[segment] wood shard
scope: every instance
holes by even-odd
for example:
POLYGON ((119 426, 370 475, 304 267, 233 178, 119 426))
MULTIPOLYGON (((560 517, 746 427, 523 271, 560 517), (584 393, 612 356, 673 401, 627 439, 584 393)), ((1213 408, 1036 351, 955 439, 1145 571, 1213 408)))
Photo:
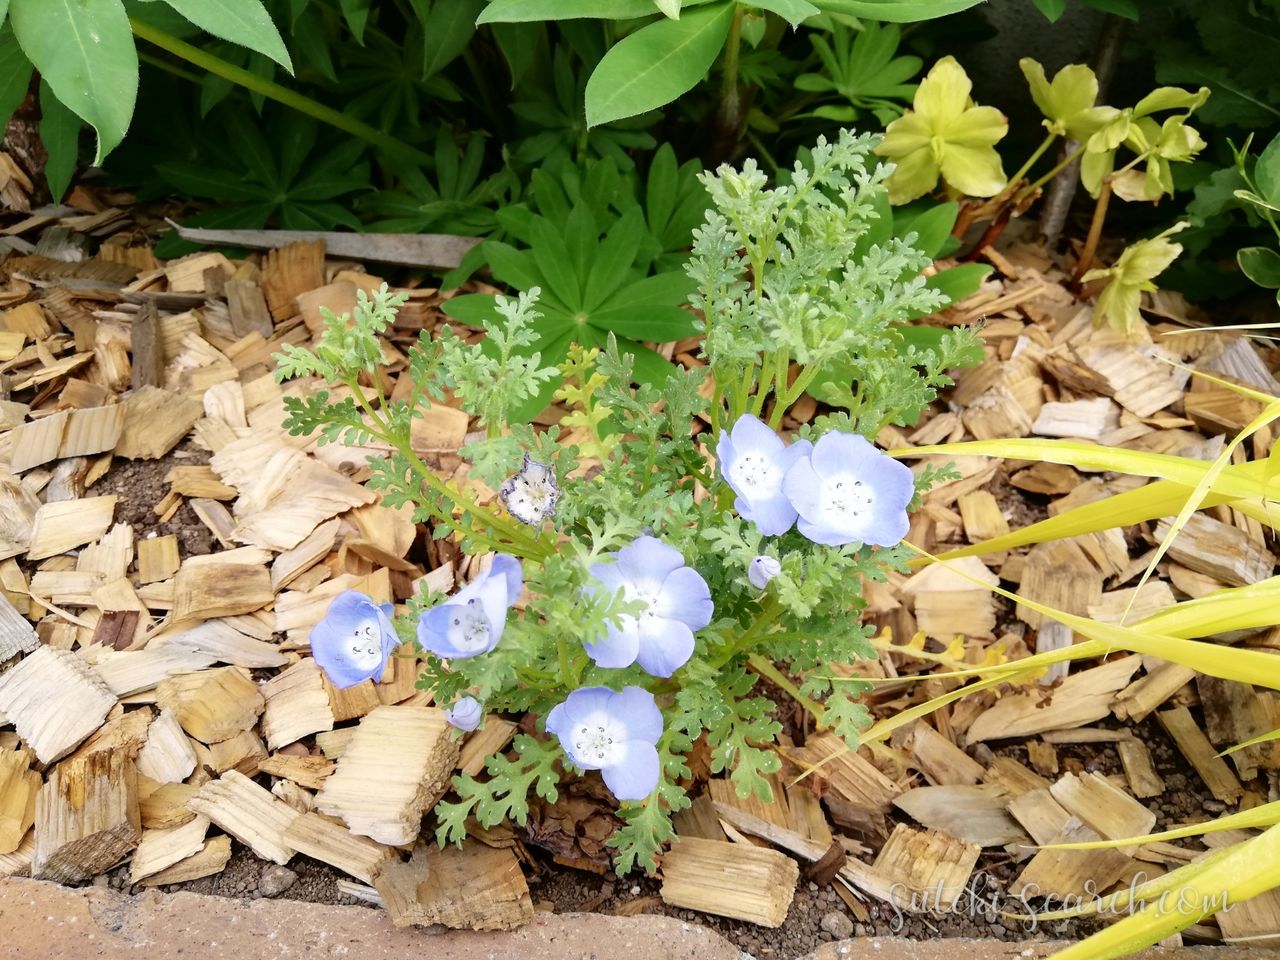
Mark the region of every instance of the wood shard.
POLYGON ((1244 789, 1225 760, 1221 757, 1185 707, 1178 707, 1173 709, 1156 712, 1157 719, 1183 755, 1195 770, 1215 798, 1225 803, 1235 803, 1244 795, 1244 789))
MULTIPOLYGON (((1258 583, 1270 577, 1275 567, 1275 558, 1271 552, 1240 529, 1198 512, 1193 514, 1171 543, 1168 552, 1168 556, 1189 568, 1231 585, 1244 586, 1258 583)), ((1155 536, 1163 541, 1169 534, 1170 526, 1168 521, 1162 521, 1156 526, 1155 536)))
POLYGON ((45 503, 39 508, 34 517, 30 544, 27 553, 28 560, 39 560, 58 555, 97 540, 106 533, 112 522, 117 496, 111 495, 45 503))
POLYGON ((200 851, 189 857, 165 869, 142 880, 143 886, 149 887, 184 883, 219 873, 226 867, 231 855, 231 844, 230 837, 220 835, 205 842, 200 851))
POLYGON ((82 884, 113 867, 138 845, 141 833, 136 769, 132 759, 122 750, 104 750, 64 762, 55 767, 38 798, 36 814, 36 846, 32 868, 32 877, 67 884, 82 884))
POLYGON ((321 671, 313 659, 307 657, 279 674, 261 687, 265 702, 262 729, 270 749, 274 750, 314 733, 333 730, 334 716, 323 684, 321 671))
POLYGON ((252 727, 263 710, 264 698, 245 670, 233 666, 169 678, 157 685, 156 702, 162 709, 171 710, 184 730, 197 740, 209 744, 231 739, 252 727))
POLYGON ((366 883, 372 884, 381 867, 392 855, 391 848, 353 834, 343 826, 319 814, 308 813, 298 817, 284 834, 284 842, 299 852, 336 868, 366 883))
POLYGON ((135 390, 123 400, 124 418, 123 430, 113 452, 118 456, 131 459, 158 459, 169 453, 190 431, 204 411, 200 401, 155 385, 147 385, 135 390))
POLYGON ((402 863, 394 859, 385 863, 373 882, 396 927, 440 924, 454 929, 509 930, 530 922, 535 916, 527 885, 514 850, 491 847, 469 839, 460 847, 452 846, 442 849, 433 844, 417 846, 410 860, 402 863))
POLYGON ((281 865, 287 864, 295 852, 284 840, 284 835, 300 814, 245 776, 231 769, 218 779, 207 782, 188 803, 189 809, 206 817, 224 831, 247 846, 258 856, 281 865))
POLYGON ((888 812, 894 798, 902 792, 900 787, 878 770, 873 764, 851 749, 837 736, 830 734, 810 738, 803 748, 791 748, 785 751, 789 759, 803 770, 815 769, 827 781, 829 790, 834 792, 849 804, 878 816, 888 812))
POLYGON ((137 560, 138 580, 142 585, 167 580, 179 569, 180 561, 177 535, 171 534, 158 537, 141 539, 137 543, 137 560))
POLYGON ((144 791, 140 785, 140 807, 141 821, 144 828, 165 828, 177 826, 188 822, 197 815, 186 806, 199 788, 193 784, 178 782, 156 786, 150 783, 144 791))
POLYGON ((676 840, 662 858, 662 901, 671 905, 746 921, 767 927, 779 928, 786 919, 799 877, 799 867, 791 857, 770 848, 689 837, 676 840))
POLYGON ((1025 736, 1055 730, 1082 726, 1100 719, 1110 712, 1115 693, 1123 688, 1141 664, 1141 657, 1133 654, 1072 675, 1048 696, 1042 690, 1019 690, 1006 695, 978 716, 966 733, 968 743, 1025 736))
POLYGON ((130 883, 136 883, 200 852, 204 846, 210 821, 202 816, 195 816, 186 824, 170 828, 144 830, 132 860, 129 879, 130 883))
POLYGON ((1025 840, 1027 836, 1006 811, 1007 795, 1002 787, 986 784, 926 787, 907 791, 894 799, 894 804, 923 826, 936 829, 962 840, 982 846, 999 846, 1025 840))
POLYGON ((341 818, 353 832, 388 845, 410 844, 418 837, 422 816, 444 793, 460 752, 441 709, 408 705, 383 705, 364 716, 338 762, 336 771, 327 779, 316 797, 316 809, 341 818))
POLYGON ((35 755, 27 749, 12 750, 0 750, 0 855, 11 854, 17 851, 34 822, 37 795, 42 785, 42 777, 30 768, 35 755))
POLYGON ((99 675, 76 654, 43 646, 0 676, 0 714, 13 723, 19 735, 34 750, 41 763, 51 763, 69 753, 101 726, 116 698, 99 675))
POLYGON ((278 753, 262 760, 258 765, 258 770, 276 777, 289 780, 307 789, 318 790, 335 768, 334 762, 323 756, 300 756, 278 753))
POLYGON ((174 580, 175 601, 171 616, 173 623, 202 619, 209 619, 253 612, 264 607, 274 599, 269 572, 264 564, 220 563, 193 564, 183 563, 174 580))

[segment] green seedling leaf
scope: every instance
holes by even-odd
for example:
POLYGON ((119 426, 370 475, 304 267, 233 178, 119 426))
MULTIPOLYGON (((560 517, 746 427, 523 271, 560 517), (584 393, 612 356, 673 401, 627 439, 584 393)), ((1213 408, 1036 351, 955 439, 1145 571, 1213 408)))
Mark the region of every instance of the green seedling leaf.
POLYGON ((982 0, 817 0, 817 5, 824 12, 888 22, 903 23, 925 21, 963 11, 977 5, 982 0))
MULTIPOLYGON (((260 0, 163 0, 171 7, 193 23, 215 36, 247 48, 268 57, 292 73, 293 68, 290 56, 272 19, 260 0)), ((345 13, 351 0, 343 3, 345 13)))
POLYGON ((95 128, 98 138, 94 161, 96 165, 123 140, 133 113, 138 88, 138 60, 128 19, 122 0, 12 0, 10 14, 13 30, 23 51, 48 83, 59 101, 95 128))
POLYGON ((753 0, 752 6, 771 12, 781 17, 794 27, 810 17, 821 14, 819 8, 804 0, 753 0))
POLYGON ((1266 289, 1280 289, 1280 253, 1273 249, 1261 246, 1242 248, 1237 253, 1237 261, 1242 272, 1255 284, 1266 289))
POLYGON ((644 17, 658 12, 652 0, 493 0, 476 19, 476 25, 488 23, 506 23, 574 19, 601 19, 620 20, 644 17))
POLYGON ((679 21, 663 19, 637 30, 612 47, 596 67, 586 86, 586 114, 589 127, 637 115, 667 104, 696 85, 707 73, 723 45, 733 18, 734 3, 721 3, 686 11, 679 21))
POLYGON ((0 29, 0 123, 5 122, 21 104, 27 93, 33 68, 30 62, 19 46, 11 27, 5 23, 0 29))
POLYGON ((1263 150, 1259 156, 1254 169, 1254 179, 1258 192, 1273 208, 1280 204, 1280 135, 1277 135, 1263 150))
POLYGON ((45 168, 45 174, 53 199, 58 202, 65 194, 71 182, 77 162, 79 137, 82 121, 59 101, 46 81, 42 80, 40 86, 40 103, 42 116, 39 126, 40 137, 48 152, 48 161, 45 168))

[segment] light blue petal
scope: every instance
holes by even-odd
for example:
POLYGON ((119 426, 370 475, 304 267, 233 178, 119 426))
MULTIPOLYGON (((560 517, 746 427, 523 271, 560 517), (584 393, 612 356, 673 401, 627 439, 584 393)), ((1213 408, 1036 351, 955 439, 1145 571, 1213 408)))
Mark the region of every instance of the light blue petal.
POLYGON ((395 634, 381 609, 367 596, 355 591, 344 591, 333 600, 321 621, 312 628, 309 637, 313 658, 336 688, 345 689, 381 675, 391 653, 395 648, 395 634), (363 669, 351 660, 348 645, 355 630, 368 620, 375 620, 381 633, 381 660, 371 669, 363 669))
POLYGON ((637 740, 628 742, 623 759, 603 769, 602 774, 605 783, 619 801, 637 801, 648 797, 657 786, 660 770, 658 752, 653 744, 637 740))
POLYGON ((656 743, 663 733, 663 718, 652 693, 638 686, 627 686, 615 694, 607 709, 614 715, 620 717, 624 720, 628 733, 628 739, 656 743))
POLYGON ((757 417, 744 413, 735 423, 731 431, 735 452, 740 455, 753 453, 766 456, 769 460, 775 460, 784 452, 785 445, 780 436, 757 417))
POLYGON ((453 619, 459 615, 460 609, 467 606, 467 602, 459 603, 456 597, 420 614, 417 626, 417 635, 419 644, 437 656, 446 659, 466 659, 491 651, 496 645, 501 633, 501 627, 496 628, 486 617, 489 627, 489 642, 484 646, 474 649, 461 648, 449 638, 449 628, 453 619))
POLYGON ((913 497, 915 486, 914 474, 906 465, 882 453, 875 461, 865 464, 860 474, 861 479, 870 487, 874 494, 876 504, 899 510, 905 509, 913 497))
POLYGON ((822 481, 815 472, 810 458, 803 458, 796 461, 787 472, 784 478, 782 488, 783 494, 802 519, 814 520, 820 512, 818 499, 822 481))
POLYGON ((895 510, 886 508, 878 508, 873 513, 860 534, 859 539, 866 543, 882 547, 894 546, 902 541, 909 531, 909 517, 905 510, 901 508, 895 510))
MULTIPOLYGON (((576 723, 582 723, 590 719, 592 714, 600 712, 613 714, 611 707, 618 693, 609 687, 600 685, 581 688, 572 692, 561 705, 570 727, 576 723)), ((548 717, 548 730, 551 721, 548 717)))
POLYGON ((584 645, 585 651, 597 666, 605 668, 620 668, 628 666, 636 661, 640 646, 640 641, 635 618, 625 615, 619 618, 621 622, 619 627, 611 628, 606 636, 597 643, 584 645))
POLYGON ((627 579, 616 563, 600 563, 592 565, 589 569, 590 575, 603 586, 608 593, 615 593, 623 589, 627 579))
POLYGON ((810 522, 802 514, 797 523, 797 528, 802 535, 813 542, 824 545, 833 546, 839 546, 854 542, 859 538, 843 530, 836 529, 822 522, 810 522))
POLYGON ((653 606, 653 612, 659 617, 679 620, 695 631, 707 626, 711 620, 714 610, 709 588, 703 577, 690 567, 685 566, 672 572, 663 583, 661 590, 653 606))
POLYGON ((735 502, 735 508, 741 517, 756 524, 762 534, 766 536, 778 536, 788 531, 796 520, 797 510, 784 493, 778 496, 766 498, 749 498, 738 497, 735 502))
POLYGON ((825 435, 818 440, 810 457, 815 473, 824 478, 845 474, 857 475, 864 464, 881 456, 880 452, 860 434, 833 432, 825 435))
POLYGON ((488 573, 492 579, 504 581, 506 588, 506 596, 505 603, 509 607, 515 604, 519 597, 523 587, 523 575, 520 560, 516 557, 505 554, 498 554, 494 559, 488 573))
POLYGON ((716 457, 721 476, 728 482, 728 466, 736 460, 736 452, 729 431, 722 430, 716 446, 716 457))
POLYGON ((669 677, 677 669, 687 663, 692 655, 695 645, 693 632, 687 625, 678 620, 659 617, 644 617, 639 625, 638 654, 635 660, 650 675, 663 678, 669 677))
POLYGON ((683 556, 674 548, 651 536, 641 536, 616 553, 617 560, 615 565, 624 578, 633 582, 651 580, 660 583, 672 572, 685 564, 683 556))

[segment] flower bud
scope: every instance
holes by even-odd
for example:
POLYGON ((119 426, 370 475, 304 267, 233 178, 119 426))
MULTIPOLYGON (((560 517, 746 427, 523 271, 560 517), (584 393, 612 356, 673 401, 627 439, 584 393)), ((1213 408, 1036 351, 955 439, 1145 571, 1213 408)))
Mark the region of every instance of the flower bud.
POLYGON ((758 555, 748 565, 747 573, 749 581, 756 587, 760 589, 765 589, 770 581, 781 572, 781 567, 778 559, 765 555, 758 555))
POLYGON ((456 701, 453 705, 445 710, 445 717, 448 723, 461 731, 474 731, 479 725, 483 716, 483 707, 474 697, 466 696, 456 701))

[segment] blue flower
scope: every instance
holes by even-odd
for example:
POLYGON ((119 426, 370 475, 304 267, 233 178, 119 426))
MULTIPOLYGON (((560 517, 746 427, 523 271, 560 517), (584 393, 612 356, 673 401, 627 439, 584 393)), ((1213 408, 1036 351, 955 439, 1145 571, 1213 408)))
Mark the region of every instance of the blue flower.
POLYGON ((612 627, 602 640, 586 646, 586 652, 599 667, 620 668, 636 663, 653 676, 668 677, 690 659, 694 648, 694 631, 704 627, 711 621, 713 606, 708 585, 696 571, 688 567, 679 552, 651 536, 642 536, 614 554, 616 563, 592 565, 590 572, 597 581, 610 591, 622 591, 625 600, 639 600, 646 606, 638 616, 622 615, 618 626, 612 627))
POLYGON ((748 580, 759 589, 765 589, 770 581, 780 573, 781 566, 778 560, 766 555, 758 555, 750 562, 747 569, 748 580))
POLYGON ((572 763, 585 770, 600 770, 607 786, 620 801, 640 800, 652 793, 659 780, 659 760, 656 745, 663 731, 662 717, 652 694, 640 687, 628 686, 617 692, 602 686, 577 689, 547 715, 545 727, 558 738, 562 749, 572 763))
POLYGON ((390 656, 400 642, 391 624, 392 604, 377 605, 367 596, 355 591, 344 591, 333 600, 321 621, 312 628, 309 639, 313 657, 335 688, 344 689, 367 680, 380 677, 390 656))
POLYGON ((421 614, 417 626, 418 641, 426 649, 442 658, 464 659, 492 651, 500 641, 505 625, 508 609, 518 600, 523 584, 522 571, 518 558, 499 553, 494 559, 490 567, 443 603, 421 614))
POLYGON ((824 545, 841 545, 858 542, 884 547, 895 545, 905 537, 909 525, 906 509, 914 494, 914 477, 909 468, 880 451, 860 435, 847 433, 828 433, 818 440, 810 456, 794 464, 787 472, 783 485, 784 492, 799 514, 798 529, 808 539, 824 545))
POLYGON ((737 495, 735 508, 741 517, 754 522, 763 534, 770 536, 779 535, 789 530, 797 518, 797 512, 783 491, 784 477, 792 466, 810 453, 812 446, 808 441, 797 441, 789 446, 771 429, 755 416, 743 414, 728 433, 722 431, 717 446, 717 458, 723 479, 737 495))
POLYGON ((534 460, 525 452, 521 469, 504 483, 499 493, 501 501, 511 515, 524 524, 538 527, 546 519, 554 514, 559 495, 559 489, 553 467, 534 460))
POLYGON ((478 727, 483 717, 483 708, 479 701, 470 696, 464 696, 444 711, 446 721, 457 729, 464 731, 473 731, 478 727))

